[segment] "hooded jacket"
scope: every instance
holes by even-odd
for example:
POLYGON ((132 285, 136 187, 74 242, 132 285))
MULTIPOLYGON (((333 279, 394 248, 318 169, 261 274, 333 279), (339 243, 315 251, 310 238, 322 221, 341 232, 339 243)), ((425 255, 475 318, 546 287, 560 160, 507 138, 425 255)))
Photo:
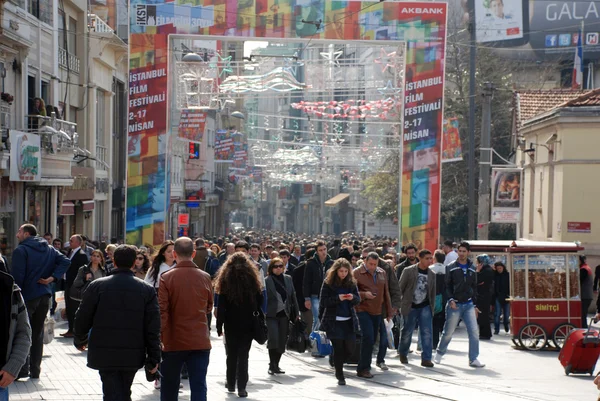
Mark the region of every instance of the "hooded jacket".
POLYGON ((14 280, 12 276, 4 272, 0 272, 0 317, 1 321, 0 328, 0 369, 5 371, 16 377, 27 358, 31 344, 31 328, 25 304, 20 290, 18 286, 14 284, 14 280))
POLYGON ((70 265, 70 260, 64 255, 48 244, 46 240, 40 237, 28 237, 19 244, 13 252, 12 257, 12 267, 11 272, 17 285, 21 288, 24 300, 28 301, 46 295, 52 295, 51 286, 37 283, 39 279, 44 278, 54 277, 54 281, 61 279, 70 265))

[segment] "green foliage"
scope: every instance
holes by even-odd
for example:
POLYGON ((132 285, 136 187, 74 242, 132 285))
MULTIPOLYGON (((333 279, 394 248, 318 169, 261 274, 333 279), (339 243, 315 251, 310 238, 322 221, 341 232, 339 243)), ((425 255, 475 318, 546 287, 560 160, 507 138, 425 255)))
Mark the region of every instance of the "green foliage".
POLYGON ((399 176, 398 173, 398 152, 394 151, 390 157, 386 160, 385 165, 390 167, 390 171, 386 172, 379 172, 366 179, 364 183, 365 187, 361 195, 370 201, 373 206, 372 214, 378 219, 384 220, 387 219, 392 219, 397 216, 399 176))

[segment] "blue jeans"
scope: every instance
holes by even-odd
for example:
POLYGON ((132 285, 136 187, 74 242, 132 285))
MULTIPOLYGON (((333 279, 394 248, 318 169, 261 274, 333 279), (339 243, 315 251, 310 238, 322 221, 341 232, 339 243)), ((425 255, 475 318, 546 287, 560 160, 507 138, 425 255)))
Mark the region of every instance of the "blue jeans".
POLYGON ((320 325, 318 316, 319 314, 319 297, 313 295, 310 297, 311 301, 311 307, 313 318, 313 325, 312 330, 313 332, 318 330, 320 325))
POLYGON ((432 357, 432 314, 430 306, 428 306, 421 308, 412 308, 408 315, 403 318, 405 323, 401 334, 400 349, 400 356, 407 356, 409 351, 412 340, 412 335, 418 321, 419 329, 419 336, 422 342, 422 352, 421 357, 423 361, 430 361, 432 357))
POLYGON ((457 309, 452 309, 447 302, 446 309, 446 320, 440 342, 436 352, 443 356, 446 352, 449 344, 452 338, 452 336, 460 320, 464 321, 468 333, 469 343, 469 362, 471 362, 478 358, 479 352, 479 329, 476 317, 474 303, 460 304, 456 304, 457 309))
POLYGON ((382 317, 379 329, 380 336, 379 339, 379 347, 377 357, 377 363, 385 363, 385 357, 387 353, 388 343, 388 339, 387 332, 385 327, 384 318, 382 317))
POLYGON ((507 301, 503 306, 497 298, 495 304, 495 314, 494 319, 495 331, 498 332, 500 324, 500 316, 503 312, 503 321, 505 328, 509 328, 510 305, 507 301))
MULTIPOLYGON (((382 315, 371 315, 367 312, 359 312, 358 317, 362 333, 361 342, 359 364, 358 362, 357 372, 366 371, 370 372, 373 348, 375 341, 375 335, 381 324, 382 315)), ((378 358, 379 360, 379 353, 378 358)))
POLYGON ((9 399, 9 392, 8 388, 6 388, 0 387, 0 401, 8 401, 9 399))
POLYGON ((210 350, 191 350, 189 351, 183 351, 163 352, 163 360, 161 364, 162 374, 160 401, 177 401, 178 397, 180 380, 180 375, 183 363, 185 362, 188 369, 191 394, 191 401, 207 401, 207 385, 206 380, 207 370, 209 362, 210 350))

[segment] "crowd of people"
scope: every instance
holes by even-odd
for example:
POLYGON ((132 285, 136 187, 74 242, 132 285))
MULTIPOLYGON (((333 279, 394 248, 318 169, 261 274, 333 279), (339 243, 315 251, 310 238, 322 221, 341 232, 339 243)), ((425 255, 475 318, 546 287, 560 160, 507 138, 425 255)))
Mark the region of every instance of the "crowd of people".
MULTIPOLYGON (((87 350, 88 367, 99 371, 105 400, 130 400, 131 386, 136 373, 142 366, 160 393, 160 401, 177 400, 182 378, 189 380, 193 400, 207 399, 206 376, 210 359, 213 314, 218 337, 224 336, 226 353, 226 388, 247 398, 249 351, 262 315, 264 319, 269 362, 266 372, 270 375, 286 374, 280 360, 286 348, 291 323, 306 322, 306 334, 324 332, 334 349, 330 359, 339 386, 346 384, 344 365, 353 359, 358 377, 372 378, 372 354, 376 351, 375 367, 385 372, 388 347, 396 348, 401 364, 411 364, 413 335, 416 330, 421 366, 430 367, 442 363, 456 329, 462 320, 469 336, 468 366, 479 368, 485 366, 479 359, 479 343, 499 333, 501 320, 505 332, 509 332, 509 274, 502 262, 493 263, 486 254, 469 259, 470 244, 446 242, 436 250, 419 249, 414 243, 400 246, 392 241, 348 235, 343 238, 302 236, 282 233, 250 232, 228 237, 186 238, 165 242, 158 248, 120 244, 93 244, 80 234, 71 236, 67 244, 47 236, 39 236, 35 227, 25 223, 17 233, 19 244, 13 253, 11 267, 0 257, 0 285, 11 291, 0 292, 5 299, 2 317, 11 323, 3 332, 0 366, 0 401, 14 378, 40 378, 42 357, 44 321, 48 313, 56 314, 55 291, 64 289, 68 330, 60 335, 72 338, 78 350, 87 350)), ((312 349, 313 357, 323 357, 318 349, 312 349)))

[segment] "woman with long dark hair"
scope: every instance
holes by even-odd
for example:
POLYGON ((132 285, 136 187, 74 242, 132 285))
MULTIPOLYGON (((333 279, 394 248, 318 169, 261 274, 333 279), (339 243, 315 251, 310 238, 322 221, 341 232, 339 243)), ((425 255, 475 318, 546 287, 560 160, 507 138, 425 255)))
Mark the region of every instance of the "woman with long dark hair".
POLYGON ((91 252, 90 263, 79 268, 79 270, 71 288, 71 293, 69 294, 73 300, 78 303, 81 301, 83 294, 91 282, 96 279, 104 277, 108 274, 105 269, 105 262, 103 253, 99 250, 95 250, 91 252))
POLYGON ((150 261, 148 256, 145 251, 138 250, 137 253, 136 258, 134 275, 140 279, 144 280, 149 269, 150 265, 150 261))
POLYGON ((270 262, 268 269, 268 275, 265 281, 267 293, 267 314, 268 340, 267 347, 269 351, 269 356, 270 362, 268 372, 270 375, 277 374, 285 374, 285 371, 281 370, 279 363, 282 355, 285 351, 289 328, 289 321, 296 321, 299 317, 299 309, 293 282, 291 277, 284 274, 284 264, 282 259, 275 257, 270 262))
POLYGON ((237 379, 238 396, 247 397, 246 387, 248 380, 248 362, 250 347, 253 339, 252 334, 253 315, 263 303, 262 286, 258 270, 246 254, 237 252, 228 258, 224 265, 220 268, 215 281, 215 292, 217 299, 217 332, 219 336, 223 336, 223 325, 225 330, 226 362, 227 368, 226 372, 227 380, 226 385, 229 392, 235 392, 237 379))
POLYGON ((146 273, 145 281, 154 286, 158 290, 160 279, 160 275, 169 270, 176 264, 173 256, 174 242, 170 240, 163 243, 155 256, 154 256, 150 270, 146 273))
POLYGON ((319 311, 320 328, 325 331, 333 346, 333 358, 336 377, 339 385, 346 385, 343 370, 343 364, 352 354, 355 348, 356 334, 359 330, 359 321, 354 306, 360 303, 356 281, 352 274, 352 265, 345 259, 337 259, 328 271, 321 289, 319 311))

